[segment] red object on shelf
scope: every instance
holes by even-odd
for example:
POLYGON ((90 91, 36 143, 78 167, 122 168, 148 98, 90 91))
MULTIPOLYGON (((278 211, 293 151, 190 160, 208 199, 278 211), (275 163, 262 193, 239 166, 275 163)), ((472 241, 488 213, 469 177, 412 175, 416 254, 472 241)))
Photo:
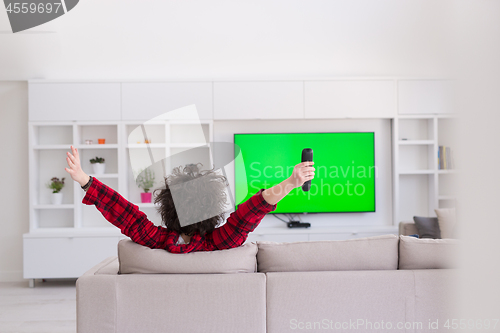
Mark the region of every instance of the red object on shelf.
POLYGON ((98 144, 105 144, 105 139, 98 139, 98 144))
POLYGON ((151 203, 152 195, 152 193, 141 193, 141 202, 144 203, 151 203))

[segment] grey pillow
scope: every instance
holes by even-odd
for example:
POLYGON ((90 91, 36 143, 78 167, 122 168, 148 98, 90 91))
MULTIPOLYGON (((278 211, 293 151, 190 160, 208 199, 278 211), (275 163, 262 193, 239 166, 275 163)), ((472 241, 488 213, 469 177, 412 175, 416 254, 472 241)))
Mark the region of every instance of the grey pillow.
POLYGON ((414 216, 413 218, 419 234, 419 238, 424 238, 441 239, 441 234, 439 225, 437 217, 424 217, 414 216))
POLYGON ((138 244, 128 239, 119 241, 118 246, 119 274, 131 274, 135 273, 144 274, 204 274, 227 273, 252 273, 256 271, 257 265, 256 259, 257 247, 256 243, 249 243, 235 248, 213 251, 203 251, 180 254, 171 253, 163 249, 152 249, 138 244))

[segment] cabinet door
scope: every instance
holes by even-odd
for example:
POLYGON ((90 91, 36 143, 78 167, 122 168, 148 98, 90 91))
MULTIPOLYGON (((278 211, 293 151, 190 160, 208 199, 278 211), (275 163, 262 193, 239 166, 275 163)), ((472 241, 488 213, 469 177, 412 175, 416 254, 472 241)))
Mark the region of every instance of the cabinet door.
POLYGON ((195 104, 200 119, 213 119, 212 96, 212 82, 152 82, 148 83, 122 83, 122 106, 123 110, 122 115, 122 120, 148 120, 168 112, 190 105, 195 104))
POLYGON ((218 119, 222 120, 229 119, 304 119, 303 98, 303 82, 299 81, 292 81, 288 82, 214 82, 214 119, 218 119))
POLYGON ((453 112, 451 103, 452 91, 452 82, 444 80, 403 80, 398 82, 398 106, 399 114, 444 114, 453 112))
POLYGON ((108 257, 117 255, 117 245, 120 237, 83 237, 25 238, 23 243, 24 269, 24 278, 75 278, 79 277, 88 270, 108 257))
POLYGON ((29 121, 65 121, 82 120, 86 121, 105 120, 121 120, 120 95, 120 83, 30 83, 29 88, 29 121))
POLYGON ((392 80, 379 80, 375 81, 363 80, 346 81, 313 81, 305 82, 305 114, 306 118, 391 118, 396 115, 395 94, 395 82, 392 80))

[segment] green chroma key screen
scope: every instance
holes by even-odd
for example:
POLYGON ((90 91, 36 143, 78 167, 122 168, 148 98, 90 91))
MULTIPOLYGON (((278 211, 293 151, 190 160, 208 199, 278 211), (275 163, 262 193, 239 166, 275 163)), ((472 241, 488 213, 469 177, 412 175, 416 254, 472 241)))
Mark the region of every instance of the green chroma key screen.
POLYGON ((301 162, 301 153, 304 148, 312 148, 315 171, 315 177, 312 182, 310 191, 305 192, 299 187, 294 189, 283 199, 278 203, 277 208, 273 213, 288 213, 353 212, 375 212, 375 182, 376 172, 374 154, 374 132, 349 132, 347 133, 282 133, 260 134, 234 134, 235 156, 241 151, 241 158, 235 160, 235 189, 236 205, 245 201, 259 190, 268 188, 281 182, 290 176, 295 165, 301 162))

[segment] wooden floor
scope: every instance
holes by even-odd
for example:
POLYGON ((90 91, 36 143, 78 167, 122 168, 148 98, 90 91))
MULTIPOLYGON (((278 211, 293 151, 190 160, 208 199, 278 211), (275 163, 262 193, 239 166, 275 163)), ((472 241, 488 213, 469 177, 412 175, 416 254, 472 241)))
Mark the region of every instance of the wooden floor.
POLYGON ((22 333, 26 332, 33 333, 76 333, 76 291, 75 284, 76 280, 47 280, 47 282, 42 282, 42 280, 36 280, 35 288, 29 288, 27 279, 26 282, 0 282, 0 333, 22 333))

